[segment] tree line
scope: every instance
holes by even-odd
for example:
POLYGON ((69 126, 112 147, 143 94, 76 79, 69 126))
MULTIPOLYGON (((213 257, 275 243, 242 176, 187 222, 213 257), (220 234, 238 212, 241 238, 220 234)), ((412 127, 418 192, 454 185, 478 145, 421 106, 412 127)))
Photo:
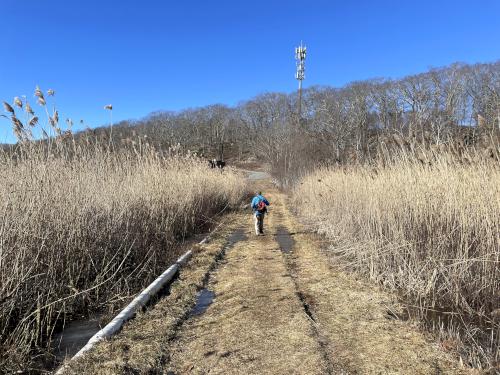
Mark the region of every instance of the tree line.
MULTIPOLYGON (((140 138, 160 148, 179 144, 183 147, 208 158, 221 158, 228 155, 232 158, 256 158, 270 163, 274 173, 283 177, 308 168, 317 163, 332 163, 369 162, 394 149, 484 148, 490 157, 498 157, 500 125, 500 62, 470 65, 459 63, 398 79, 375 79, 350 83, 344 87, 314 86, 304 90, 301 117, 297 112, 297 94, 265 93, 231 107, 220 104, 174 112, 156 112, 138 121, 124 121, 116 125, 114 135, 117 143, 131 143, 140 138)), ((96 129, 96 133, 105 132, 105 129, 96 129)))

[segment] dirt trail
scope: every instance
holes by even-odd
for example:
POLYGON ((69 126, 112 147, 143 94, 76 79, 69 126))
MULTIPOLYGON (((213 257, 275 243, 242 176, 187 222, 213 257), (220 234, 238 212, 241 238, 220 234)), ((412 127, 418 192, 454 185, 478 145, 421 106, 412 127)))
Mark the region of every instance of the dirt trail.
POLYGON ((249 212, 232 214, 225 231, 198 252, 172 288, 170 296, 158 302, 156 306, 127 325, 117 337, 101 345, 84 360, 72 365, 71 370, 76 373, 251 374, 459 374, 468 372, 459 368, 452 355, 441 350, 437 344, 411 324, 394 318, 394 302, 390 295, 337 269, 322 250, 319 239, 304 230, 287 208, 286 196, 276 190, 267 179, 253 182, 272 201, 271 212, 266 218, 266 236, 257 237, 252 232, 252 219, 249 212), (210 305, 196 314, 189 313, 201 288, 209 289, 215 297, 210 305), (235 231, 247 237, 228 243, 225 239, 235 231), (226 251, 217 263, 214 258, 221 257, 224 244, 226 251))
MULTIPOLYGON (((327 369, 322 358, 322 351, 316 339, 308 317, 304 311, 301 301, 297 298, 295 286, 283 257, 280 247, 274 238, 276 217, 269 214, 267 223, 269 230, 266 236, 258 237, 249 231, 247 241, 241 242, 226 255, 225 261, 216 273, 211 276, 208 288, 215 293, 215 299, 204 314, 190 319, 184 324, 171 348, 171 361, 166 368, 176 373, 207 373, 246 374, 251 373, 288 374, 292 372, 308 374, 323 374, 327 369)), ((247 218, 244 223, 247 228, 251 228, 251 218, 247 218)), ((267 195, 271 202, 274 197, 273 193, 267 195)))

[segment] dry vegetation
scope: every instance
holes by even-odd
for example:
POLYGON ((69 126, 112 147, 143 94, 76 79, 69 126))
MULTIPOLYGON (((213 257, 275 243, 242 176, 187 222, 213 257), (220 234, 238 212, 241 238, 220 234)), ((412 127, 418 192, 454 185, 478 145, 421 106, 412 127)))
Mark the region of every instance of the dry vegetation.
POLYGON ((266 237, 253 236, 248 210, 233 212, 224 218, 225 223, 207 244, 197 247, 196 255, 182 271, 182 276, 172 284, 169 296, 125 326, 119 335, 98 345, 84 357, 69 363, 67 374, 237 374, 470 374, 467 368, 460 368, 452 353, 445 352, 410 322, 396 321, 387 312, 399 310, 391 293, 385 293, 368 281, 362 282, 331 264, 329 256, 320 250, 321 237, 306 232, 287 208, 288 195, 278 192, 268 181, 254 183, 254 189, 263 190, 272 203, 271 213, 266 219, 266 237), (195 305, 201 287, 213 291, 215 297, 206 310, 195 315, 187 314, 195 305), (215 260, 223 253, 221 261, 215 260), (285 247, 290 253, 282 253, 285 247))
POLYGON ((408 160, 377 168, 366 166, 346 168, 320 169, 305 177, 296 188, 294 197, 297 208, 316 228, 333 242, 332 251, 354 269, 387 286, 398 290, 411 307, 409 311, 435 326, 446 339, 446 344, 459 348, 465 360, 476 366, 490 366, 499 360, 500 330, 500 170, 498 163, 479 162, 474 164, 456 163, 443 156, 431 166, 408 160))
POLYGON ((95 309, 106 303, 116 303, 152 280, 176 255, 169 250, 174 243, 205 226, 212 216, 237 203, 245 191, 244 180, 234 172, 225 171, 223 176, 192 155, 181 155, 172 149, 167 153, 160 153, 146 144, 138 144, 115 151, 109 143, 90 142, 75 144, 70 133, 61 132, 55 115, 49 116, 49 123, 59 136, 37 143, 33 142, 26 125, 35 115, 26 110, 28 119, 23 125, 9 105, 13 127, 20 141, 15 149, 0 154, 0 317, 0 373, 29 369, 35 347, 43 348, 58 325, 76 314, 95 309))

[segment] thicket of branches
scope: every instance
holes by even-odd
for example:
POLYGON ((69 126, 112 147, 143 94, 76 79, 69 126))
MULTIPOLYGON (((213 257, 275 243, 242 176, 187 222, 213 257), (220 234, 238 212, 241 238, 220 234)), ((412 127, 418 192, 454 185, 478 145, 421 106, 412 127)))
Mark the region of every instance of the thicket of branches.
MULTIPOLYGON (((253 157, 270 162, 275 173, 284 179, 293 172, 299 172, 319 163, 344 163, 356 161, 369 161, 389 153, 394 148, 418 153, 423 150, 448 148, 462 155, 468 148, 480 148, 486 157, 498 157, 498 136, 500 124, 500 61, 495 63, 471 65, 457 64, 396 80, 378 79, 353 83, 341 88, 318 86, 306 89, 303 94, 302 119, 297 119, 297 94, 265 93, 232 107, 216 105, 176 112, 156 112, 139 121, 124 121, 117 125, 113 134, 124 144, 138 136, 148 138, 150 142, 165 146, 177 143, 208 158, 219 157, 224 144, 225 156, 242 158, 253 157)), ((107 129, 101 128, 93 131, 105 135, 107 129)))

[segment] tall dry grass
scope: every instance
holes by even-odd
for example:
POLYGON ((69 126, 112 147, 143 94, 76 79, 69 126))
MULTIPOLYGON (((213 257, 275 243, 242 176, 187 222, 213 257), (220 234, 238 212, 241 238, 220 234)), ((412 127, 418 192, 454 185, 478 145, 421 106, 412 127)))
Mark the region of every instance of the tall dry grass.
POLYGON ((398 290, 412 307, 410 311, 431 322, 446 335, 467 344, 468 353, 462 353, 474 366, 487 366, 499 360, 500 326, 500 165, 484 162, 465 165, 443 156, 430 167, 408 160, 377 168, 361 166, 344 169, 320 169, 305 177, 294 190, 294 202, 299 212, 321 233, 327 236, 333 243, 331 250, 352 268, 387 286, 398 290))
POLYGON ((10 363, 0 361, 0 367, 15 369, 15 361, 23 367, 30 349, 35 344, 43 345, 53 332, 56 321, 89 308, 94 308, 109 299, 135 292, 137 288, 151 281, 176 255, 169 253, 169 247, 177 240, 195 231, 212 216, 232 204, 236 203, 245 191, 244 183, 237 174, 227 171, 222 175, 191 157, 173 156, 163 159, 151 150, 140 154, 127 152, 111 155, 103 151, 70 160, 56 157, 47 159, 42 155, 14 161, 4 155, 0 163, 2 182, 0 186, 0 331, 3 348, 2 358, 10 363))
MULTIPOLYGON (((35 348, 46 347, 50 337, 60 322, 77 314, 103 306, 108 301, 119 301, 125 296, 135 293, 157 276, 178 255, 169 250, 178 240, 201 229, 212 217, 226 208, 237 203, 246 192, 244 178, 229 170, 224 172, 210 170, 204 162, 191 155, 182 155, 175 151, 159 153, 153 148, 141 143, 116 150, 106 142, 76 142, 59 130, 60 136, 38 143, 21 133, 20 141, 14 149, 0 153, 0 374, 29 369, 35 348)), ((14 121, 14 131, 25 131, 14 121)))

